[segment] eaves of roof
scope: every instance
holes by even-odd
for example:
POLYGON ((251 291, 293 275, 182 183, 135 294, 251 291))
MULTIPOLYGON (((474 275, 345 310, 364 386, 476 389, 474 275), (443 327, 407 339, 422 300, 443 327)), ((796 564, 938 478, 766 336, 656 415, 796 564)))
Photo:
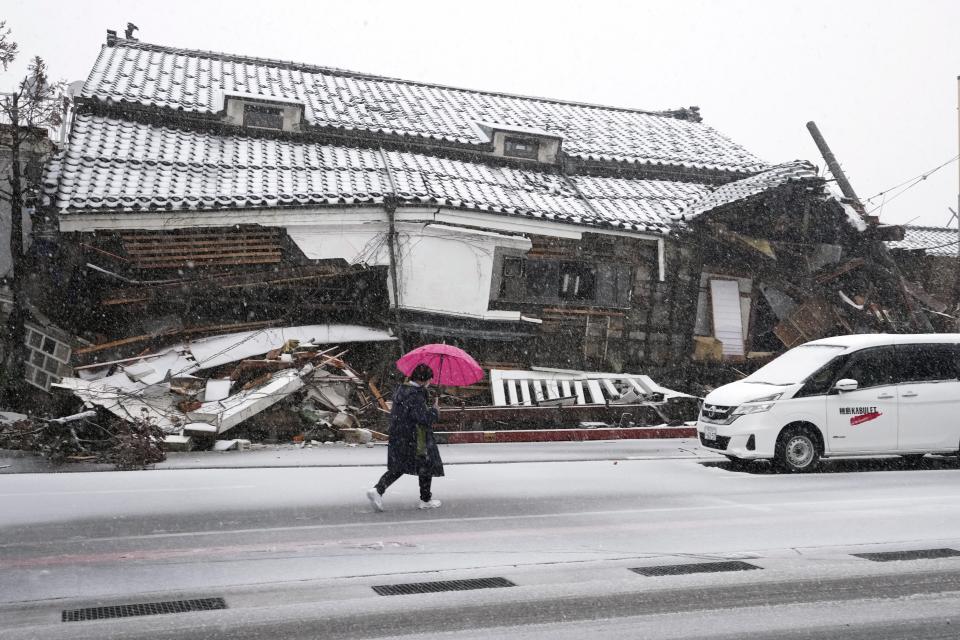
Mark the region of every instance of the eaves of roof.
POLYGON ((542 219, 592 227, 665 235, 673 229, 687 204, 706 193, 709 187, 699 183, 583 175, 567 176, 537 168, 497 165, 394 149, 381 153, 377 149, 272 138, 221 134, 84 114, 77 115, 67 151, 50 165, 45 181, 48 194, 61 215, 113 212, 117 215, 133 211, 184 212, 217 209, 366 206, 382 204, 386 197, 395 196, 401 205, 438 206, 542 219), (396 186, 392 188, 384 159, 396 186))
MULTIPOLYGON (((224 123, 217 115, 173 111, 153 106, 122 102, 104 103, 93 99, 80 97, 75 102, 76 112, 135 122, 193 129, 225 136, 237 135, 375 148, 383 147, 419 151, 432 155, 526 169, 537 167, 548 171, 550 167, 524 160, 492 155, 493 146, 492 142, 467 142, 416 135, 393 129, 364 130, 351 127, 307 127, 296 133, 263 129, 248 129, 224 123)), ((654 179, 719 185, 742 179, 755 174, 721 169, 697 163, 687 165, 650 161, 644 162, 612 156, 592 158, 571 157, 563 153, 559 165, 563 172, 589 175, 619 177, 627 175, 642 179, 654 179)))

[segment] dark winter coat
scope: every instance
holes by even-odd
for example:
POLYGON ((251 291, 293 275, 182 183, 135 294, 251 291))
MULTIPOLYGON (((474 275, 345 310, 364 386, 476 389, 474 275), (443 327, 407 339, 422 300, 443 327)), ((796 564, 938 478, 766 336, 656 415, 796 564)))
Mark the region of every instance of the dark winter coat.
POLYGON ((418 475, 424 470, 431 476, 435 477, 444 475, 443 465, 433 432, 432 426, 437 420, 439 416, 437 409, 429 405, 426 388, 408 384, 398 386, 394 394, 390 421, 388 455, 388 468, 391 472, 418 475), (418 427, 421 427, 423 450, 423 455, 417 456, 418 427))

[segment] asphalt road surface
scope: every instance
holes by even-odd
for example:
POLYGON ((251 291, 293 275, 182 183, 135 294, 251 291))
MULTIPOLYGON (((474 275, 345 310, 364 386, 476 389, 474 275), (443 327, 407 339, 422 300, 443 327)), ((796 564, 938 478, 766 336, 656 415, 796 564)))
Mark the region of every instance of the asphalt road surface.
POLYGON ((416 478, 403 478, 386 494, 386 513, 373 513, 362 494, 382 470, 370 467, 185 470, 115 473, 0 475, 0 638, 361 638, 365 637, 512 638, 636 637, 659 638, 960 638, 960 556, 875 563, 852 553, 960 548, 960 471, 955 460, 935 460, 915 471, 898 463, 829 462, 823 473, 801 476, 735 472, 723 463, 693 459, 627 460, 611 454, 607 460, 450 465, 447 477, 435 480, 435 495, 445 503, 439 511, 416 510, 416 478), (63 610, 213 597, 223 597, 227 609, 80 622, 61 622, 63 610), (503 577, 516 586, 406 595, 378 596, 373 586, 503 577), (746 562, 751 570, 651 576, 630 569, 708 562, 746 562))

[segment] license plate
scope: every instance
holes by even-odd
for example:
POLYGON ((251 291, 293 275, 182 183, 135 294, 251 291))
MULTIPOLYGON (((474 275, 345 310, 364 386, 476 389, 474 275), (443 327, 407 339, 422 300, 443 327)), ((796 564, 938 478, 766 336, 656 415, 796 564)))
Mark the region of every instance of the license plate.
POLYGON ((705 426, 704 437, 705 440, 716 440, 717 434, 717 430, 715 426, 705 426))

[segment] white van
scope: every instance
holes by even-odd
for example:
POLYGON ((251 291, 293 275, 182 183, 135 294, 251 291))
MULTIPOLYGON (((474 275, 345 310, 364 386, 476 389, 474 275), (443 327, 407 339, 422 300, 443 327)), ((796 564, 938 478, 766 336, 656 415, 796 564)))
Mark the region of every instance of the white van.
POLYGON ((957 453, 960 448, 960 334, 928 334, 914 335, 867 334, 820 339, 792 349, 741 380, 718 388, 706 396, 696 427, 702 448, 727 455, 734 462, 769 459, 790 473, 813 470, 821 457, 840 456, 901 455, 915 462, 927 453, 957 453))

